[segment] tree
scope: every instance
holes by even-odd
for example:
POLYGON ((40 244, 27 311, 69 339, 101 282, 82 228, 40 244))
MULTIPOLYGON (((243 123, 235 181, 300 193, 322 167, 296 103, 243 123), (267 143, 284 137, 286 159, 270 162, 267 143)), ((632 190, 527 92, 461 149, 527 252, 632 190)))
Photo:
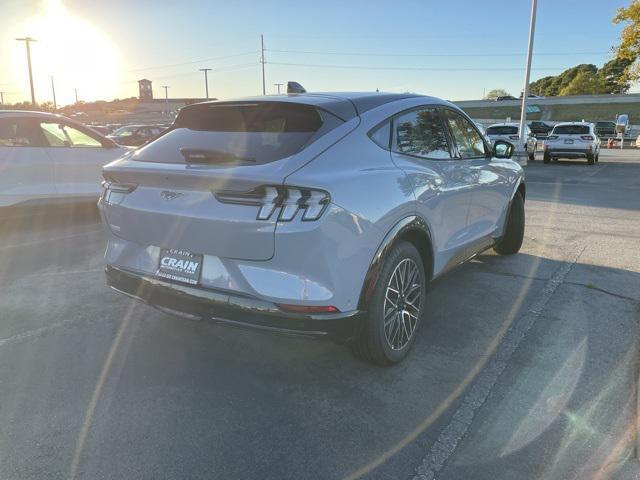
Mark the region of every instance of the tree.
POLYGON ((598 71, 598 75, 605 89, 606 93, 619 94, 627 93, 630 88, 631 83, 627 76, 627 70, 633 62, 627 58, 617 57, 608 62, 598 71))
POLYGON ((588 71, 581 71, 565 86, 562 89, 559 93, 560 96, 581 95, 589 95, 605 93, 605 89, 600 77, 595 73, 588 71))
POLYGON ((637 62, 640 55, 640 0, 632 0, 631 5, 619 9, 613 19, 613 23, 618 24, 625 24, 620 36, 620 43, 615 50, 617 57, 626 60, 630 62, 625 71, 625 79, 628 81, 634 81, 640 79, 640 69, 637 62))
POLYGON ((502 89, 493 89, 486 94, 485 99, 490 100, 494 100, 498 97, 505 96, 510 96, 510 95, 506 90, 502 89))

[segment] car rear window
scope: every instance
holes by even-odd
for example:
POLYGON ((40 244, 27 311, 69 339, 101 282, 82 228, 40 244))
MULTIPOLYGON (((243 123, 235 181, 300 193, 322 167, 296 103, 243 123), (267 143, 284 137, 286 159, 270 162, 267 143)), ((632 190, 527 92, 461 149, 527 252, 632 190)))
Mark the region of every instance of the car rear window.
POLYGON ((556 126, 553 131, 554 134, 563 134, 574 135, 589 134, 590 130, 588 126, 582 125, 566 125, 562 126, 556 126))
POLYGON ((487 129, 487 135, 518 135, 518 127, 514 126, 493 126, 488 128, 487 129))
POLYGON ((257 102, 255 103, 236 103, 204 104, 183 109, 168 132, 141 149, 133 156, 134 160, 167 163, 230 164, 266 164, 296 154, 319 137, 344 122, 331 114, 308 105, 280 102, 257 102))

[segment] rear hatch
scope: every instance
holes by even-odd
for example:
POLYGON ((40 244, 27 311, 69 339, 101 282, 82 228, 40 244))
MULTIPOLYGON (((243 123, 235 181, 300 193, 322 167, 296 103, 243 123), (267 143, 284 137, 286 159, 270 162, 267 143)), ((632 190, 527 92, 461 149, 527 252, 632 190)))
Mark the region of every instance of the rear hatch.
POLYGON ((578 149, 584 149, 593 142, 595 138, 591 133, 588 125, 557 125, 549 135, 547 143, 555 148, 578 149))
POLYGON ((151 143, 131 154, 104 167, 105 189, 102 202, 105 219, 114 234, 136 243, 236 259, 267 260, 274 254, 274 237, 277 214, 266 215, 275 201, 276 189, 288 175, 305 164, 349 132, 358 124, 355 118, 347 121, 315 105, 273 100, 249 102, 218 102, 193 105, 182 110, 171 129, 151 143))
POLYGON ((493 144, 497 140, 503 140, 512 143, 516 142, 519 138, 518 132, 519 128, 517 126, 503 125, 495 125, 487 128, 487 135, 493 144))

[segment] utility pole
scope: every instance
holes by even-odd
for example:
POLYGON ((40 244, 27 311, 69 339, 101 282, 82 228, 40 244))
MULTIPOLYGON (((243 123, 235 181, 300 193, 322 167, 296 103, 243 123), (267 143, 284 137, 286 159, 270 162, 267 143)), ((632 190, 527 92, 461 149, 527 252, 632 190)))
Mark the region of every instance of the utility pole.
POLYGON ((168 109, 168 88, 170 88, 170 86, 167 86, 165 85, 161 87, 165 90, 165 114, 168 114, 169 110, 168 109))
POLYGON ((266 95, 265 76, 265 66, 264 45, 264 38, 262 33, 261 35, 261 55, 260 62, 262 65, 262 85, 263 95, 266 95))
POLYGON ((4 104, 4 92, 0 91, 0 105, 4 104))
POLYGON ((31 97, 32 101, 32 105, 36 105, 35 97, 33 80, 31 59, 30 50, 30 42, 35 42, 36 40, 30 37, 24 37, 22 38, 16 38, 17 41, 24 41, 26 46, 27 58, 30 87, 31 97))
POLYGON ((519 133, 519 140, 526 156, 526 150, 527 138, 525 137, 526 127, 527 106, 530 89, 530 77, 532 58, 536 19, 537 9, 537 0, 532 0, 531 5, 531 12, 527 58, 525 73, 525 81, 523 93, 520 124, 519 133))
POLYGON ((78 104, 78 89, 76 88, 74 88, 75 98, 75 103, 78 104))
POLYGON ((57 110, 57 105, 56 98, 54 81, 54 77, 50 75, 52 92, 53 100, 54 110, 57 110))
POLYGON ((213 70, 210 68, 203 68, 198 70, 204 72, 205 84, 206 99, 208 100, 209 99, 209 95, 208 80, 207 72, 213 70))
POLYGON ((273 85, 277 86, 277 93, 280 94, 280 87, 284 84, 282 83, 276 83, 273 85))

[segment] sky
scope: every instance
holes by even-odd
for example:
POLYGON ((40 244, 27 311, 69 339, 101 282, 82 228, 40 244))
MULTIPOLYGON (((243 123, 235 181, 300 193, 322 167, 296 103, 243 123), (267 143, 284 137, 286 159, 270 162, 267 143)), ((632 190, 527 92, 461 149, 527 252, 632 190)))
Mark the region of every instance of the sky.
MULTIPOLYGON (((531 0, 386 0, 297 1, 213 0, 0 0, 0 90, 8 103, 30 99, 24 42, 15 41, 16 37, 32 36, 38 41, 31 45, 36 101, 52 101, 51 75, 54 79, 58 105, 74 102, 76 88, 79 100, 89 101, 137 96, 137 79, 150 78, 156 98, 165 96, 162 86, 167 84, 169 97, 204 98, 204 77, 199 68, 213 68, 209 75, 210 97, 227 98, 261 94, 260 35, 264 34, 266 93, 277 93, 275 84, 295 80, 311 91, 364 91, 417 92, 452 100, 477 99, 493 88, 503 88, 517 97, 523 86, 531 0)), ((560 72, 581 62, 601 65, 611 58, 611 48, 617 44, 621 27, 610 22, 617 9, 628 4, 631 0, 539 0, 531 80, 560 72)))

